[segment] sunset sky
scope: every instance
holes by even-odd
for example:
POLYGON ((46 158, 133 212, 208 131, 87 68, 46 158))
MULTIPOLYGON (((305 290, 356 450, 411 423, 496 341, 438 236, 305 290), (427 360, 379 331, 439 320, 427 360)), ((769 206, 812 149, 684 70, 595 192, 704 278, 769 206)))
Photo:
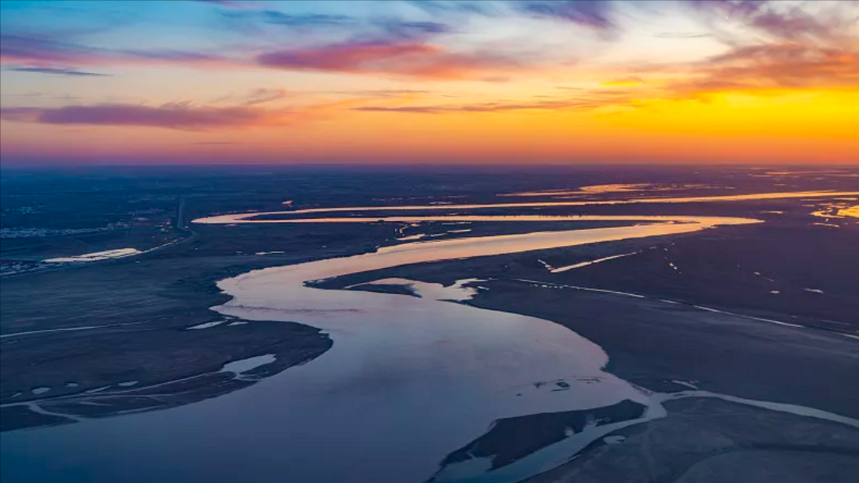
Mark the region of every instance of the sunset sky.
POLYGON ((338 163, 859 163, 859 2, 792 1, 435 1, 331 2, 167 1, 13 2, 0 2, 0 152, 4 165, 75 164, 338 163))

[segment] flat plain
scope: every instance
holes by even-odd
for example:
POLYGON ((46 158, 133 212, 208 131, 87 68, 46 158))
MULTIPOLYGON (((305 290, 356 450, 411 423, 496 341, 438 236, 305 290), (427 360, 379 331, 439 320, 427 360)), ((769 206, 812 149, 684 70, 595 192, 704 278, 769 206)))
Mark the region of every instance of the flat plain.
MULTIPOLYGON (((259 219, 371 216, 380 219, 403 214, 397 206, 434 206, 433 210, 410 210, 409 215, 494 216, 520 215, 693 216, 743 217, 763 222, 686 233, 361 270, 307 283, 310 288, 332 293, 385 293, 378 299, 405 306, 420 295, 407 281, 451 288, 463 280, 471 295, 442 303, 481 309, 481 318, 498 312, 548 321, 589 341, 608 354, 604 372, 660 403, 625 400, 609 405, 502 417, 445 450, 428 471, 400 480, 408 468, 423 468, 429 449, 407 448, 378 481, 681 481, 852 481, 859 466, 859 389, 859 323, 857 219, 838 212, 859 204, 854 194, 740 200, 479 208, 459 208, 455 205, 663 198, 718 197, 761 193, 857 191, 857 169, 835 167, 827 173, 745 168, 475 168, 467 177, 459 170, 252 167, 96 169, 57 174, 18 172, 3 176, 0 413, 3 481, 148 481, 204 477, 212 481, 230 481, 230 461, 198 463, 220 453, 203 445, 165 461, 157 471, 137 462, 120 469, 96 458, 94 444, 71 451, 76 434, 122 434, 132 441, 115 449, 114 459, 155 437, 121 429, 176 418, 200 418, 195 424, 233 424, 216 406, 244 399, 248 404, 331 359, 350 344, 349 334, 299 322, 320 314, 279 315, 267 323, 261 305, 250 319, 226 313, 232 297, 216 284, 252 271, 369 254, 393 246, 544 232, 615 228, 634 224, 622 221, 453 221, 342 223, 200 224, 192 221, 222 213, 285 212, 259 219), (131 247, 142 253, 113 259, 59 263, 44 260, 131 247), (331 214, 288 214, 301 209, 368 206, 391 208, 331 214), (72 472, 45 463, 62 451, 79 462, 72 472), (602 427, 609 430, 573 449, 563 446, 602 427), (612 186, 605 193, 581 187, 612 186)), ((259 477, 291 475, 298 481, 343 481, 335 471, 312 473, 321 463, 265 458, 294 429, 272 423, 271 431, 237 454, 260 456, 259 477)), ((373 374, 373 394, 396 394, 403 383, 390 374, 373 374)), ((533 380, 537 388, 549 382, 558 393, 581 390, 574 382, 533 380)), ((322 412, 317 428, 350 433, 353 427, 329 428, 322 412)), ((349 452, 347 443, 333 447, 332 462, 349 452)), ((343 462, 344 471, 361 481, 362 475, 343 462)), ((307 433, 306 445, 321 443, 307 433)), ((355 431, 373 431, 356 423, 355 431)))

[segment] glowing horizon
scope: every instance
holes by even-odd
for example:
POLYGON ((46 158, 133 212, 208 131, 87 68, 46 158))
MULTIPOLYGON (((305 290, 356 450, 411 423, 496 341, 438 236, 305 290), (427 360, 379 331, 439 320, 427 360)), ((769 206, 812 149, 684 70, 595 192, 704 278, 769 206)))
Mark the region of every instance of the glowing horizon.
POLYGON ((859 134, 849 119, 859 119, 859 2, 721 1, 542 1, 258 2, 231 0, 144 2, 2 2, 0 21, 0 156, 5 165, 78 164, 471 163, 622 163, 859 164, 859 134))

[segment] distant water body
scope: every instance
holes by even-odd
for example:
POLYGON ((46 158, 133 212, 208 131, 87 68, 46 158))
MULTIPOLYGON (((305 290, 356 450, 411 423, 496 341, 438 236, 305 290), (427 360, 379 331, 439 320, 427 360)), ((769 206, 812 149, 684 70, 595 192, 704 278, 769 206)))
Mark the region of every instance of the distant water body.
MULTIPOLYGON (((308 214, 343 212, 396 211, 458 210, 496 209, 505 208, 560 207, 638 204, 716 203, 727 202, 806 198, 827 198, 859 195, 859 191, 803 191, 801 192, 788 192, 686 197, 640 198, 570 201, 526 202, 486 204, 465 204, 382 206, 342 207, 313 208, 287 211, 229 214, 203 218, 194 220, 195 223, 204 224, 267 223, 292 223, 303 222, 299 219, 266 220, 258 219, 259 216, 308 214)), ((634 219, 638 217, 602 217, 606 219, 634 219)), ((582 217, 579 219, 601 219, 590 217, 582 217)))

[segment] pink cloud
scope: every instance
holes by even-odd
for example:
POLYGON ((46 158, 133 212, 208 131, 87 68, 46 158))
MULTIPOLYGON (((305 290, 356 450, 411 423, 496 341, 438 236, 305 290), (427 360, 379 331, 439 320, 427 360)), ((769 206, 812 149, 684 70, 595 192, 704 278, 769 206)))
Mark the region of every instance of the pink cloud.
POLYGON ((499 55, 482 53, 457 53, 451 52, 442 47, 421 42, 405 41, 403 42, 374 42, 338 44, 316 48, 279 50, 262 54, 257 57, 258 64, 271 68, 287 70, 300 70, 376 74, 387 74, 444 79, 483 78, 502 72, 522 68, 521 63, 513 58, 499 55))
POLYGON ((100 104, 88 106, 69 106, 54 108, 8 108, 0 110, 0 118, 11 121, 40 123, 45 124, 77 124, 115 126, 134 126, 155 127, 186 130, 206 130, 219 128, 285 124, 291 120, 290 111, 265 109, 251 105, 226 107, 196 106, 189 103, 172 103, 159 106, 153 106, 122 104, 100 104))
POLYGON ((854 51, 836 48, 828 48, 792 43, 782 43, 735 48, 726 54, 714 57, 695 66, 690 79, 674 86, 674 88, 683 91, 712 91, 757 88, 822 88, 855 87, 859 86, 859 54, 854 51))

